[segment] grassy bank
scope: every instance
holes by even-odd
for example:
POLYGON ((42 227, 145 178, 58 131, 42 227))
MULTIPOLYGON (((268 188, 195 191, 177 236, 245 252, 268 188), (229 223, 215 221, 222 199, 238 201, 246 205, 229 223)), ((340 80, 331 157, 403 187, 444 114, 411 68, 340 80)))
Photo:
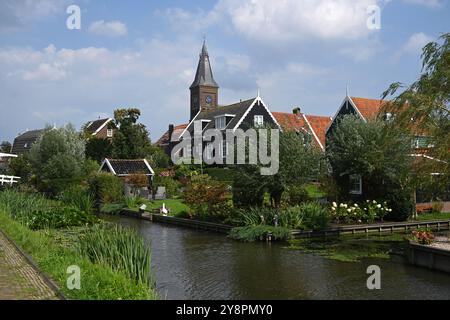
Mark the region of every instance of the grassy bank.
POLYGON ((0 229, 4 232, 35 260, 41 270, 54 279, 66 297, 70 299, 97 300, 138 299, 157 299, 156 292, 147 285, 142 283, 135 283, 124 273, 114 270, 106 264, 98 264, 92 263, 89 259, 84 257, 76 250, 63 246, 55 240, 53 232, 44 230, 36 231, 32 231, 18 222, 13 220, 4 212, 0 212, 0 229), (81 290, 67 290, 66 283, 68 275, 66 272, 67 268, 72 265, 76 265, 80 267, 81 273, 81 290))
POLYGON ((418 221, 437 220, 445 220, 450 219, 450 212, 445 213, 433 212, 431 213, 427 213, 419 214, 417 218, 413 219, 409 219, 412 221, 418 221))
POLYGON ((150 267, 150 249, 144 245, 142 237, 129 229, 103 223, 93 215, 61 201, 49 200, 38 194, 29 194, 10 191, 0 192, 0 229, 4 232, 35 260, 39 268, 55 280, 68 299, 156 299, 157 295, 151 282, 150 267), (79 266, 81 273, 81 290, 67 290, 66 285, 67 278, 71 275, 66 273, 68 266, 79 266))

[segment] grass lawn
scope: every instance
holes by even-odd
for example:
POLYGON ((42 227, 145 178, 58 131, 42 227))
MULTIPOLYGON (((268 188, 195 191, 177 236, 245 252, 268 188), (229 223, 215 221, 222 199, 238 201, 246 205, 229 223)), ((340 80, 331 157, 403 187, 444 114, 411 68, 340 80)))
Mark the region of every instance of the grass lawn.
POLYGON ((413 219, 412 218, 409 220, 413 221, 417 221, 436 220, 443 220, 450 219, 450 212, 446 212, 448 213, 427 213, 419 214, 417 218, 413 219))
POLYGON ((189 208, 183 201, 182 199, 166 199, 164 200, 155 200, 146 202, 147 206, 147 210, 149 210, 158 209, 162 207, 163 203, 165 204, 166 208, 170 209, 170 211, 171 215, 176 216, 184 215, 184 213, 187 213, 189 208))
POLYGON ((314 184, 309 184, 305 186, 306 190, 308 193, 309 197, 313 198, 314 199, 322 198, 326 196, 326 195, 327 194, 320 190, 318 186, 314 184))

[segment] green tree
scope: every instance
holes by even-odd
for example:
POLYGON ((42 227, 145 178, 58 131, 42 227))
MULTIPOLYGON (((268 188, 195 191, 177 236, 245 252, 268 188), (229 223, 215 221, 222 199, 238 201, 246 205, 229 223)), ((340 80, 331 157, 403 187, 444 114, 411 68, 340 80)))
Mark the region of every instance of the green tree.
POLYGON ((111 153, 114 158, 127 159, 145 158, 147 155, 151 154, 152 148, 148 132, 144 124, 138 123, 138 120, 141 114, 140 110, 135 108, 131 108, 129 109, 118 109, 114 111, 114 123, 117 128, 112 140, 112 148, 111 153))
POLYGON ((402 84, 398 82, 392 84, 383 94, 383 98, 390 96, 393 102, 386 106, 386 112, 392 112, 395 116, 394 124, 399 127, 408 129, 414 134, 427 136, 428 144, 434 146, 427 151, 427 155, 442 161, 421 161, 416 172, 421 174, 418 179, 437 184, 430 177, 430 173, 437 172, 442 174, 440 181, 448 181, 441 186, 447 188, 450 174, 450 127, 450 33, 445 33, 435 42, 430 42, 423 48, 422 59, 422 72, 418 80, 408 86, 402 84))
POLYGON ((72 125, 67 125, 66 127, 60 128, 47 128, 30 150, 27 156, 31 170, 32 176, 32 181, 40 191, 46 192, 52 195, 56 195, 70 184, 78 181, 86 175, 85 156, 85 141, 72 125))
POLYGON ((10 153, 11 151, 12 146, 10 142, 6 141, 2 141, 4 142, 1 142, 0 147, 0 152, 6 153, 10 153))
POLYGON ((110 157, 112 153, 112 145, 110 140, 93 137, 93 138, 88 139, 86 142, 86 157, 96 161, 100 162, 104 159, 110 157))
MULTIPOLYGON (((406 204, 404 207, 394 212, 399 215, 398 220, 404 219, 410 215, 412 210, 408 205, 411 201, 412 190, 411 179, 412 162, 411 151, 411 138, 407 132, 395 126, 390 122, 379 120, 365 122, 355 116, 349 115, 340 119, 327 146, 327 157, 331 166, 333 175, 338 185, 340 192, 341 200, 351 200, 380 199, 387 200, 391 193, 399 194, 406 204), (363 181, 363 194, 359 196, 350 196, 350 178, 352 174, 361 176, 363 181)), ((390 203, 391 207, 396 208, 403 202, 398 199, 394 203, 390 203)))
POLYGON ((314 179, 320 178, 324 173, 326 169, 326 163, 322 154, 316 147, 309 143, 306 135, 290 131, 284 131, 279 133, 279 172, 273 175, 265 176, 260 175, 260 165, 236 165, 237 173, 233 185, 233 199, 238 206, 258 206, 262 204, 263 200, 263 196, 266 191, 270 193, 274 206, 280 206, 282 195, 290 185, 302 185, 314 179))

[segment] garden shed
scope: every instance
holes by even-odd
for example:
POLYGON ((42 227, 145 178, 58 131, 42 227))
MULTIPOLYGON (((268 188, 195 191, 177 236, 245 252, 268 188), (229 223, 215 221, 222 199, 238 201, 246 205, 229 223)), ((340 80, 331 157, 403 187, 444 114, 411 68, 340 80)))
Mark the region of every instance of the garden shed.
POLYGON ((110 159, 106 158, 103 161, 99 170, 101 172, 108 172, 119 177, 124 181, 125 187, 125 196, 140 196, 148 199, 151 195, 152 182, 154 174, 154 171, 146 159, 110 159))

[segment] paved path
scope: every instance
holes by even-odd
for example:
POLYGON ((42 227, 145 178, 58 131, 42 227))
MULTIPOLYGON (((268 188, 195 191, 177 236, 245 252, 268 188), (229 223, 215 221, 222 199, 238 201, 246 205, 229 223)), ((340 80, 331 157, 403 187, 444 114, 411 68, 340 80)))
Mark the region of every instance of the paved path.
POLYGON ((0 300, 29 300, 52 299, 58 299, 54 292, 46 283, 42 277, 28 262, 8 239, 0 232, 0 300))

